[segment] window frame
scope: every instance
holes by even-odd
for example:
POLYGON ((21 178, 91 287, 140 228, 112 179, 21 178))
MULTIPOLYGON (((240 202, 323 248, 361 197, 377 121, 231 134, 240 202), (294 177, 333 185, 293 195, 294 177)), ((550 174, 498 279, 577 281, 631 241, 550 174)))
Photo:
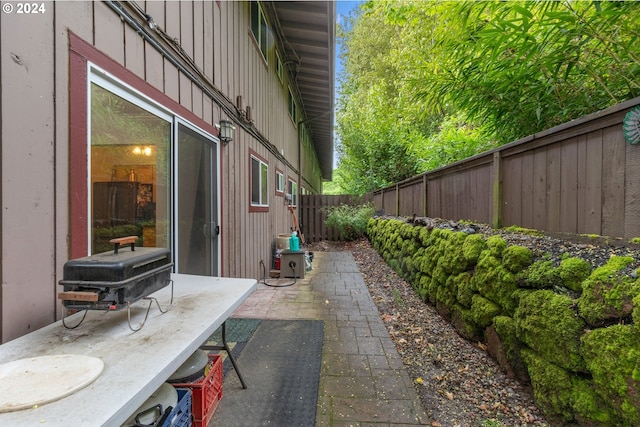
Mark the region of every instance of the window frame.
POLYGON ((261 3, 258 1, 250 1, 249 9, 250 21, 250 32, 256 46, 260 52, 264 62, 268 65, 268 43, 269 25, 264 13, 261 3), (257 11, 257 17, 254 15, 257 11))
POLYGON ((291 194, 291 201, 288 206, 297 207, 298 205, 298 185, 297 181, 289 176, 287 180, 287 194, 291 194))
POLYGON ((285 192, 285 181, 284 172, 277 168, 276 167, 275 186, 275 194, 278 196, 284 196, 285 192))
MULTIPOLYGON (((124 92, 114 92, 129 101, 132 95, 134 104, 154 114, 160 113, 170 116, 175 130, 177 123, 186 124, 204 135, 216 145, 216 210, 218 221, 223 230, 222 217, 223 199, 221 181, 223 174, 222 165, 220 161, 220 143, 215 127, 200 118, 173 99, 99 51, 92 45, 73 33, 69 33, 69 98, 70 102, 69 113, 69 193, 75 195, 69 199, 69 210, 75 214, 70 218, 69 243, 69 258, 77 258, 88 256, 91 250, 91 231, 90 152, 91 84, 96 81, 93 72, 117 87, 121 88, 124 92), (140 104, 141 99, 144 105, 140 104)), ((171 219, 173 223, 169 231, 172 251, 175 240, 175 205, 172 199, 170 209, 171 219)), ((169 197, 173 199, 177 187, 174 166, 172 163, 169 172, 172 176, 170 182, 171 188, 169 197)), ((217 244, 217 266, 219 275, 223 275, 221 258, 222 240, 220 237, 217 244)), ((170 140, 170 152, 173 160, 175 146, 175 139, 170 140)), ((110 91, 110 87, 100 86, 110 91)))
POLYGON ((293 122, 295 127, 297 127, 297 119, 298 111, 296 99, 290 86, 288 88, 288 109, 289 115, 293 122))
POLYGON ((279 53, 277 49, 275 52, 276 60, 276 74, 282 86, 284 83, 284 66, 279 53))
POLYGON ((268 178, 269 174, 269 162, 253 150, 249 150, 249 212, 269 212, 269 182, 268 178), (253 164, 254 160, 258 161, 260 175, 258 176, 260 188, 258 192, 260 199, 258 203, 255 203, 253 199, 254 189, 253 164), (266 182, 263 182, 262 166, 266 167, 266 172, 264 175, 266 178, 266 182), (266 201, 262 200, 262 196, 266 197, 266 201), (267 187, 263 189, 263 185, 267 187))

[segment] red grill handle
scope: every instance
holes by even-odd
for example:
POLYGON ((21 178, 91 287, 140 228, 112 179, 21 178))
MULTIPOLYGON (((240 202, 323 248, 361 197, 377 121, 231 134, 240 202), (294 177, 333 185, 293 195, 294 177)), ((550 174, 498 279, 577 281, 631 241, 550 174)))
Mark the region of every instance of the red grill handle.
POLYGON ((121 245, 131 244, 131 251, 135 251, 135 242, 137 241, 138 237, 139 236, 126 236, 128 237, 123 237, 111 239, 109 242, 115 245, 114 248, 114 254, 117 254, 120 246, 121 245))

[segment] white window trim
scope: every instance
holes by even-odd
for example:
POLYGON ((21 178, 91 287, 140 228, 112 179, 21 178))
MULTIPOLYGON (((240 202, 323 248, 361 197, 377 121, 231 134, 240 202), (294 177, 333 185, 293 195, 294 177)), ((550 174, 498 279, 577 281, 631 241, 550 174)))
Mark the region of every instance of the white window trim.
POLYGON ((290 186, 291 188, 291 193, 286 193, 291 196, 291 200, 290 205, 294 207, 298 205, 298 183, 294 180, 290 178, 288 178, 287 185, 287 190, 288 192, 290 186))
POLYGON ((250 154, 252 165, 250 172, 251 192, 251 199, 250 201, 251 207, 262 208, 269 208, 268 182, 268 177, 266 183, 262 183, 262 170, 263 164, 267 169, 267 178, 269 173, 269 166, 267 162, 256 155, 250 154), (259 165, 259 183, 260 189, 259 193, 261 199, 258 204, 253 201, 253 162, 254 160, 258 161, 259 165), (265 192, 267 199, 266 201, 262 200, 263 189, 263 185, 267 185, 267 191, 265 192))
POLYGON ((285 192, 285 178, 284 173, 278 170, 276 170, 276 188, 275 190, 276 194, 283 195, 285 192))

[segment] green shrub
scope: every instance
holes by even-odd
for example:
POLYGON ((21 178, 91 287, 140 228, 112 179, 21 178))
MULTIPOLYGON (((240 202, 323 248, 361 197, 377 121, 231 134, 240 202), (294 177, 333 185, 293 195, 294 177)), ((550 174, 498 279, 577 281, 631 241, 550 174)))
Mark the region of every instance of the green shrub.
POLYGON ((371 203, 357 206, 352 206, 344 205, 328 207, 324 209, 327 214, 327 218, 325 224, 330 227, 334 227, 337 230, 340 240, 349 241, 355 240, 366 235, 368 220, 376 211, 371 203))

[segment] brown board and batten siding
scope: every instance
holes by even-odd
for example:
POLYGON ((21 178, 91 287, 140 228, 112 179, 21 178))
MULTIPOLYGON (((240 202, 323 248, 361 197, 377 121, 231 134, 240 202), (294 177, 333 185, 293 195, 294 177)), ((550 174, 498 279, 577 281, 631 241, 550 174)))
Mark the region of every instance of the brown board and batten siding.
POLYGON ((428 185, 425 197, 427 216, 458 220, 469 220, 500 226, 513 225, 546 231, 582 234, 595 234, 626 239, 640 236, 640 151, 640 147, 626 143, 622 127, 625 115, 640 103, 639 97, 607 109, 522 139, 493 150, 374 192, 375 209, 384 209, 387 214, 409 217, 416 213, 418 204, 404 199, 423 194, 424 181, 428 185), (397 203, 391 203, 397 197, 397 203))
MULTIPOLYGON (((114 6, 106 2, 79 1, 75 2, 44 2, 46 12, 37 14, 0 14, 2 149, 2 186, 0 192, 3 203, 0 224, 2 239, 0 274, 3 285, 0 294, 0 342, 4 342, 59 319, 63 310, 56 296, 64 264, 72 253, 73 222, 79 219, 73 203, 86 204, 86 195, 72 194, 74 162, 87 162, 82 154, 70 153, 72 140, 87 134, 86 124, 77 129, 70 125, 78 109, 73 97, 71 70, 82 68, 78 54, 71 51, 71 35, 85 44, 141 87, 165 96, 179 107, 178 115, 194 121, 207 132, 215 134, 215 124, 228 117, 210 94, 192 80, 115 12, 114 6)), ((220 146, 221 219, 222 261, 220 269, 223 276, 262 278, 261 260, 269 267, 272 254, 271 245, 278 233, 289 231, 293 222, 284 197, 275 193, 275 169, 283 171, 285 177, 298 181, 299 169, 303 179, 297 185, 318 192, 317 161, 308 144, 300 154, 296 127, 288 112, 288 75, 282 84, 274 71, 275 56, 272 49, 267 64, 253 39, 250 27, 249 3, 237 1, 140 1, 116 3, 144 22, 133 6, 140 6, 171 39, 157 41, 170 51, 174 38, 188 58, 179 60, 189 69, 193 65, 206 76, 205 86, 224 97, 239 110, 251 109, 251 125, 237 126, 233 142, 220 146), (250 149, 267 160, 269 168, 269 213, 250 212, 250 149)))
POLYGON ((3 321, 0 336, 3 340, 30 332, 49 322, 55 316, 54 291, 51 280, 57 261, 55 257, 56 237, 60 233, 64 236, 65 228, 57 229, 53 208, 56 204, 56 170, 54 166, 57 151, 55 118, 57 113, 53 95, 63 90, 50 76, 57 71, 53 36, 57 30, 53 12, 34 14, 0 13, 0 44, 2 81, 1 160, 0 170, 2 177, 0 223, 2 239, 0 254, 1 263, 0 314, 5 318, 17 317, 26 311, 32 312, 32 323, 13 325, 3 321), (35 295, 47 295, 49 298, 34 298, 35 295), (49 40, 49 43, 35 43, 41 39, 49 40), (16 37, 4 37, 10 31, 16 37))

